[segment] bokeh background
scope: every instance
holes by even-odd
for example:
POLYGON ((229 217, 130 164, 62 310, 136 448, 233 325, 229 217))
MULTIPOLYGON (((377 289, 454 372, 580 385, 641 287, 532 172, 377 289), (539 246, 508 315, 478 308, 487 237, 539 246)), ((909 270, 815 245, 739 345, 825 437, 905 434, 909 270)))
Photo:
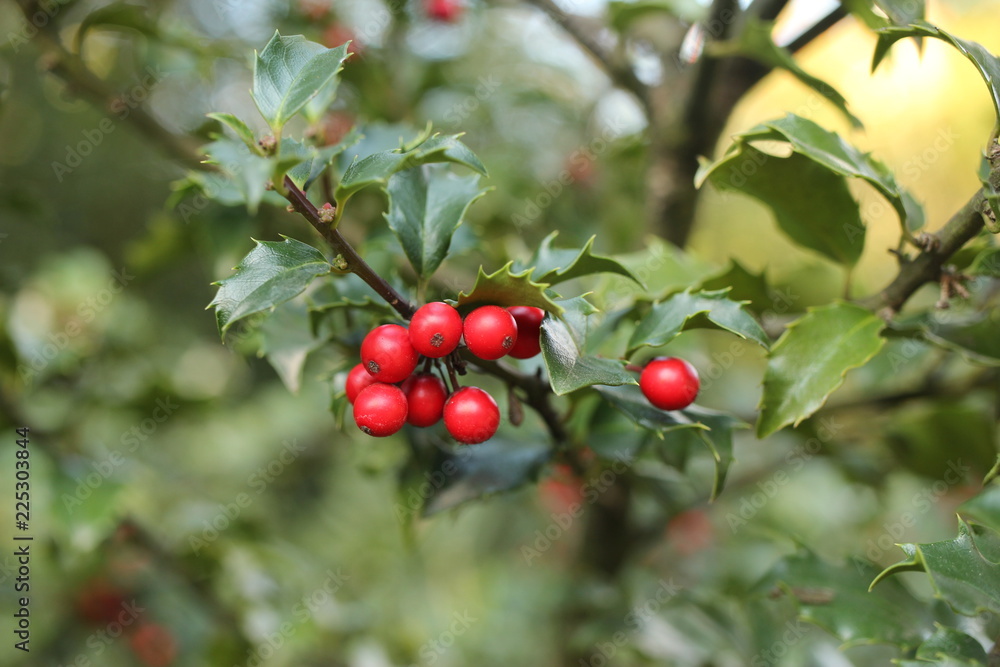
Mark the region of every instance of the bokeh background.
MULTIPOLYGON (((731 257, 754 273, 765 271, 774 291, 762 315, 780 319, 840 294, 870 295, 892 276, 899 223, 871 190, 857 188, 870 228, 864 257, 852 276, 781 237, 766 209, 744 197, 703 192, 693 236, 685 253, 667 246, 646 218, 648 147, 644 112, 544 13, 526 3, 468 1, 454 24, 430 21, 418 2, 155 0, 135 3, 153 22, 122 31, 90 26, 80 48, 87 65, 126 96, 115 109, 95 107, 52 72, 15 2, 0 0, 0 465, 0 592, 4 665, 565 665, 566 646, 593 647, 590 665, 888 664, 893 648, 865 645, 838 652, 838 640, 809 625, 789 643, 791 609, 750 594, 778 559, 804 544, 834 560, 861 554, 883 565, 899 558, 893 542, 941 539, 954 535, 954 510, 994 461, 996 430, 993 390, 895 399, 930 374, 967 378, 975 368, 959 356, 889 346, 879 359, 853 375, 816 420, 762 442, 740 434, 730 489, 709 505, 711 461, 696 452, 684 472, 659 460, 645 463, 640 476, 653 489, 633 511, 649 528, 618 577, 608 580, 580 568, 581 521, 552 530, 556 517, 581 496, 580 481, 551 466, 533 483, 423 519, 400 521, 399 471, 408 449, 402 437, 371 441, 328 410, 341 372, 354 362, 338 350, 316 349, 297 376, 297 357, 275 367, 255 354, 263 334, 251 329, 221 344, 209 303, 215 288, 257 239, 313 238, 308 227, 275 205, 250 216, 242 207, 172 199, 185 168, 131 125, 128 110, 139 103, 173 134, 207 140, 209 110, 255 118, 250 89, 252 54, 277 30, 332 44, 358 40, 331 116, 331 132, 357 122, 366 136, 354 153, 389 147, 431 121, 439 131, 461 132, 489 169, 492 192, 474 206, 443 276, 457 288, 470 288, 478 264, 497 269, 506 257, 528 259, 543 237, 557 229, 568 246, 597 233, 597 249, 645 268, 653 291, 693 283, 724 270, 731 257), (16 564, 12 554, 14 428, 31 428, 31 653, 10 647, 16 564), (572 179, 532 214, 547 186, 568 169, 572 179), (962 460, 971 470, 944 479, 944 460, 962 460), (526 556, 548 529, 551 546, 526 556), (781 645, 781 657, 759 661, 771 647, 781 645)), ((975 70, 941 43, 901 44, 877 72, 869 73, 875 37, 854 19, 845 19, 799 54, 802 66, 841 90, 866 130, 853 130, 821 98, 784 73, 771 74, 737 106, 723 137, 792 110, 839 132, 885 161, 926 206, 931 228, 943 222, 978 186, 975 175, 993 111, 975 70)), ((760 349, 711 334, 684 334, 671 348, 712 373, 700 402, 753 419, 765 360, 760 349)), ((927 3, 930 19, 993 50, 1000 49, 995 1, 944 0, 927 3)), ((359 198, 346 234, 389 264, 400 255, 379 217, 385 200, 375 190, 359 198)), ((69 44, 90 12, 109 3, 84 0, 48 5, 69 44)), ((792 35, 828 9, 828 3, 796 1, 782 16, 777 33, 792 35)), ((635 28, 649 42, 679 43, 685 25, 655 18, 635 28)), ((594 24, 605 20, 605 2, 566 0, 559 5, 594 24)), ((638 48, 633 57, 640 77, 654 82, 670 66, 638 48)), ((704 8, 693 0, 676 5, 693 16, 704 8)), ((626 447, 633 433, 600 435, 626 447)), ((584 287, 618 289, 611 278, 584 287)))

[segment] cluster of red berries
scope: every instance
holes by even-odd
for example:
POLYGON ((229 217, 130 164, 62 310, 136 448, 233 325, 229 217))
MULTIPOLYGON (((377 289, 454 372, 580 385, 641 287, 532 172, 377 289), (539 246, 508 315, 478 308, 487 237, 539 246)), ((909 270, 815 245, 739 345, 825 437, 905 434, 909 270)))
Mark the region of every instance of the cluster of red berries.
POLYGON ((493 436, 500 423, 499 407, 490 394, 477 387, 454 387, 450 393, 444 380, 428 370, 415 372, 422 359, 435 360, 450 356, 463 340, 470 353, 483 360, 495 360, 508 355, 522 360, 540 353, 540 329, 544 313, 542 309, 525 306, 506 308, 490 304, 476 308, 463 318, 455 308, 443 302, 432 302, 422 306, 413 315, 408 327, 392 324, 378 326, 367 334, 361 345, 361 362, 349 372, 345 387, 348 400, 353 404, 353 416, 358 427, 367 434, 378 437, 388 436, 400 430, 406 422, 419 427, 430 427, 443 419, 447 431, 458 441, 465 444, 481 443, 493 436))

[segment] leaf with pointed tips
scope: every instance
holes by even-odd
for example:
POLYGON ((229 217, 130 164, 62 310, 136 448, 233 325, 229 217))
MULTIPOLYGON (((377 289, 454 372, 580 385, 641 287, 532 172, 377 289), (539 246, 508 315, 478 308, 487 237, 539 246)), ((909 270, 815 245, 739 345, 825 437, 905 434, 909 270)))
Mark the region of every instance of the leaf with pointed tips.
POLYGON ((563 395, 584 387, 595 385, 606 385, 617 386, 627 384, 637 384, 635 377, 625 369, 624 362, 583 354, 566 323, 556 318, 548 317, 543 321, 541 329, 541 345, 543 361, 548 371, 550 383, 554 392, 558 395, 563 395))
POLYGON ((479 305, 498 305, 506 307, 520 305, 537 307, 556 315, 563 314, 563 308, 546 293, 547 284, 533 282, 530 277, 531 270, 514 273, 511 268, 514 263, 510 262, 490 275, 486 274, 481 266, 472 291, 459 293, 456 305, 461 309, 467 310, 479 305))
POLYGON ((247 147, 254 154, 261 155, 261 153, 253 132, 245 122, 241 119, 232 114, 224 113, 208 113, 207 116, 222 123, 232 129, 236 135, 247 147))
POLYGON ((266 310, 291 299, 302 292, 316 277, 330 272, 331 266, 321 252, 311 246, 287 237, 282 242, 254 241, 257 245, 237 266, 233 275, 216 283, 220 288, 209 306, 215 306, 217 323, 222 336, 237 321, 252 314, 266 310))
POLYGON ((729 289, 710 292, 684 292, 676 294, 655 305, 649 314, 639 322, 628 344, 628 354, 644 346, 662 346, 674 339, 684 330, 692 328, 716 328, 728 331, 744 339, 752 340, 765 348, 769 347, 770 341, 758 322, 745 309, 745 302, 730 301, 727 297, 729 289))
POLYGON ((593 254, 591 249, 597 236, 591 236, 582 249, 556 248, 551 247, 559 232, 552 232, 542 242, 528 266, 534 267, 534 278, 539 282, 545 282, 552 285, 583 276, 601 273, 612 273, 624 276, 641 285, 641 281, 625 266, 613 258, 593 254))

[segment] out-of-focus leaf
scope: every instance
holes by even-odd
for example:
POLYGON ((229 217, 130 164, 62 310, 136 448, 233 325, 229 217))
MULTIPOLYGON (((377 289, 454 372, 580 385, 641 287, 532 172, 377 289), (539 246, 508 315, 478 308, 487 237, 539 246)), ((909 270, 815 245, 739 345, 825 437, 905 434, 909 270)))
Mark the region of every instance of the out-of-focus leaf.
POLYGON ((744 308, 744 304, 727 298, 729 289, 712 292, 683 292, 672 296, 654 306, 649 314, 640 321, 628 344, 629 355, 642 346, 661 346, 667 344, 685 330, 695 328, 714 328, 728 331, 742 338, 751 340, 766 348, 770 346, 770 341, 758 322, 744 308))
POLYGON ((987 485, 978 495, 967 500, 959 506, 958 510, 961 515, 970 517, 1000 533, 1000 485, 992 484, 987 485))
POLYGON ((868 584, 878 571, 871 563, 855 558, 842 565, 829 563, 811 551, 801 551, 781 560, 760 583, 758 589, 771 596, 787 595, 796 606, 801 619, 821 627, 849 646, 862 644, 886 642, 904 647, 916 647, 931 622, 926 605, 915 597, 898 581, 891 581, 889 587, 869 592, 868 584))
POLYGON ((930 663, 940 665, 947 665, 951 667, 986 667, 988 659, 986 652, 976 639, 959 630, 937 624, 934 634, 917 648, 916 657, 920 664, 930 663))
POLYGON ((691 291, 712 292, 729 289, 727 296, 730 300, 738 302, 745 302, 745 308, 757 315, 774 308, 780 296, 773 293, 763 272, 754 275, 733 258, 725 271, 707 278, 691 291))
POLYGON ((983 250, 976 256, 968 270, 968 274, 986 276, 994 278, 1000 278, 1000 247, 990 247, 983 250))
POLYGON ((906 559, 885 569, 871 583, 872 589, 892 575, 902 572, 925 572, 937 596, 946 601, 955 612, 971 617, 982 611, 996 611, 1000 606, 1000 533, 980 524, 968 523, 959 518, 959 536, 953 540, 921 544, 903 544, 899 545, 906 555, 906 559))
POLYGON ((260 338, 260 354, 266 358, 290 392, 297 393, 301 387, 302 371, 308 354, 325 343, 322 339, 315 337, 310 326, 310 315, 307 304, 297 299, 282 304, 264 321, 259 330, 260 338))
POLYGON ((612 27, 619 32, 626 30, 632 23, 648 15, 659 13, 677 17, 687 22, 694 22, 705 18, 707 14, 707 9, 705 5, 694 0, 642 0, 632 1, 612 0, 607 7, 609 21, 612 27))
POLYGON ((791 324, 771 350, 765 375, 757 431, 758 437, 763 438, 790 424, 796 425, 821 407, 831 393, 840 386, 847 371, 865 364, 880 350, 885 340, 879 335, 885 323, 865 308, 846 303, 835 303, 827 306, 810 309, 808 313, 791 324))
POLYGON ((252 153, 260 155, 261 154, 253 132, 245 122, 241 119, 232 114, 224 113, 208 113, 207 116, 220 122, 232 129, 237 136, 247 147, 252 153))
POLYGON ((593 254, 591 250, 596 236, 591 236, 582 249, 553 248, 552 244, 558 235, 557 231, 548 235, 542 242, 534 256, 524 268, 534 267, 533 278, 539 282, 544 282, 552 285, 583 276, 601 273, 611 273, 621 275, 641 284, 639 280, 620 262, 612 258, 593 254))
POLYGON ((217 282, 219 290, 209 306, 216 306, 216 317, 220 333, 224 335, 232 324, 249 315, 266 310, 291 299, 305 290, 315 277, 329 273, 331 266, 321 252, 311 246, 284 236, 284 242, 254 241, 257 245, 240 263, 232 276, 217 282))
MULTIPOLYGON (((300 189, 307 190, 322 175, 323 171, 329 167, 340 154, 353 145, 360 139, 360 134, 354 128, 336 144, 319 148, 302 146, 308 150, 303 158, 288 170, 288 175, 300 189)), ((284 146, 286 140, 282 140, 284 146)))
POLYGON ((891 423, 886 427, 885 438, 903 468, 907 468, 928 479, 937 480, 944 479, 952 484, 965 483, 968 470, 984 472, 993 464, 996 453, 995 443, 996 425, 991 416, 983 411, 981 405, 957 397, 917 402, 897 410, 891 423), (942 442, 949 442, 949 447, 942 447, 942 442))
POLYGON ((341 70, 343 62, 348 58, 347 43, 331 50, 308 40, 302 35, 282 36, 276 31, 266 46, 255 58, 254 77, 252 96, 259 110, 273 131, 277 134, 287 122, 301 110, 310 99, 320 93, 341 70))
POLYGON ((547 292, 548 285, 531 281, 530 270, 517 273, 512 272, 512 261, 493 273, 487 275, 481 266, 475 284, 469 292, 460 292, 456 305, 465 311, 479 305, 493 304, 506 307, 518 305, 532 306, 540 308, 556 315, 563 314, 563 309, 547 292))
POLYGON ((444 167, 437 165, 426 165, 399 172, 390 177, 386 189, 389 199, 389 210, 385 215, 390 228, 394 232, 417 275, 426 280, 432 275, 447 256, 453 234, 461 224, 470 206, 490 190, 479 186, 479 176, 475 174, 463 177, 451 173, 444 167))
POLYGON ((206 162, 218 165, 240 192, 249 211, 255 213, 266 191, 266 185, 272 174, 272 162, 266 158, 251 151, 243 142, 222 137, 202 148, 208 157, 206 162))
POLYGON ((636 379, 624 368, 624 362, 587 355, 583 354, 566 324, 558 319, 549 317, 543 321, 541 331, 541 344, 543 360, 548 371, 550 381, 553 391, 558 395, 563 395, 584 387, 595 385, 611 385, 636 384, 636 379))

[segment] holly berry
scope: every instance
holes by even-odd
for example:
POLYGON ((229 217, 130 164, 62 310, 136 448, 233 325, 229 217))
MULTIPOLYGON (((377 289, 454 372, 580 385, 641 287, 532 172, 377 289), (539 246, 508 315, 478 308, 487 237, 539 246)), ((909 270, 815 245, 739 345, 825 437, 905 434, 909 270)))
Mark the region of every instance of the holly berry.
POLYGON ((142 623, 130 638, 130 646, 139 660, 149 667, 166 667, 174 662, 177 654, 177 646, 173 634, 166 628, 160 625, 152 623, 142 623))
POLYGON ((469 349, 475 356, 485 360, 493 360, 498 359, 509 353, 516 343, 518 336, 518 330, 516 322, 512 314, 500 306, 489 305, 477 308, 466 316, 464 322, 464 332, 465 342, 469 349))
POLYGON ((546 312, 539 308, 527 306, 514 306, 507 309, 515 319, 517 330, 517 338, 508 355, 518 359, 525 359, 533 357, 540 353, 540 328, 546 312))
POLYGON ((412 377, 402 384, 402 389, 407 398, 408 406, 407 422, 417 427, 428 427, 433 425, 441 419, 444 405, 448 395, 445 385, 441 379, 431 373, 420 373, 412 377))
POLYGON ((457 310, 448 304, 441 302, 431 302, 420 307, 412 316, 409 327, 410 341, 415 350, 426 357, 437 358, 444 357, 456 349, 461 339, 463 331, 463 321, 457 310))
POLYGON ((357 395, 354 404, 353 415, 356 423, 361 430, 367 434, 376 437, 386 437, 399 431, 407 420, 408 410, 407 398, 401 389, 394 385, 377 382, 365 388, 357 395))
POLYGON ((476 444, 486 441, 495 434, 500 422, 500 413, 497 404, 490 394, 478 387, 464 387, 452 394, 444 405, 443 416, 446 429, 458 441, 465 444, 476 444))
POLYGON ((456 22, 462 13, 462 6, 460 0, 426 0, 425 5, 425 9, 429 18, 437 21, 448 22, 456 22))
POLYGON ((700 386, 697 370, 687 361, 674 357, 658 357, 649 362, 640 375, 639 385, 642 392, 652 405, 664 410, 678 410, 687 407, 696 399, 700 386))
POLYGON ((411 375, 415 369, 420 356, 412 346, 407 328, 394 324, 387 324, 374 328, 364 339, 361 346, 361 359, 364 367, 378 382, 389 383, 401 382, 411 375))
POLYGON ((76 600, 76 611, 79 617, 90 624, 97 626, 107 625, 113 622, 118 618, 127 599, 127 592, 119 588, 102 576, 89 581, 78 594, 76 600))
POLYGON ((377 381, 372 375, 368 373, 363 364, 359 363, 352 368, 347 377, 345 387, 346 397, 352 405, 360 391, 377 381))

